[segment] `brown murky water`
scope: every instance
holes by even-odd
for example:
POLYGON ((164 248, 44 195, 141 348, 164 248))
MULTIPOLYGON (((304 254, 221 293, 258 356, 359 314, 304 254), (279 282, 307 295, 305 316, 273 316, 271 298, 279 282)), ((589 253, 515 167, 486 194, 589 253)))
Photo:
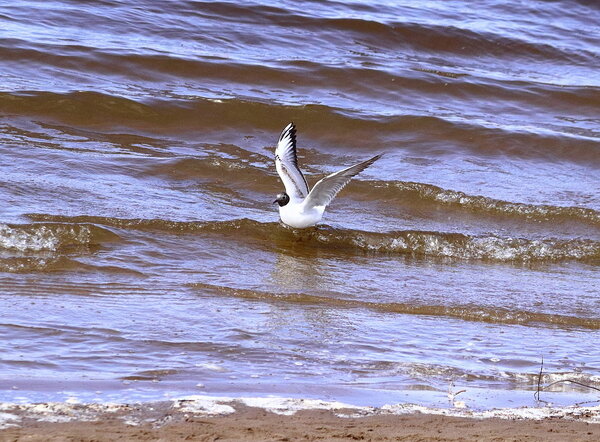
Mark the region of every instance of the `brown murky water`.
MULTIPOLYGON (((471 407, 532 404, 542 355, 548 381, 569 377, 600 387, 600 74, 600 7, 587 1, 487 1, 474 8, 470 2, 168 2, 139 1, 27 0, 0 5, 0 400, 154 400, 180 394, 271 394, 339 399, 363 405, 402 401, 445 406, 449 384, 467 391, 460 396, 471 407), (300 160, 312 185, 323 175, 381 152, 386 155, 352 182, 330 206, 321 227, 296 232, 279 225, 272 197, 282 189, 273 165, 273 149, 280 131, 290 121, 297 123, 300 160)), ((560 404, 596 398, 583 388, 560 383, 547 397, 560 404)))

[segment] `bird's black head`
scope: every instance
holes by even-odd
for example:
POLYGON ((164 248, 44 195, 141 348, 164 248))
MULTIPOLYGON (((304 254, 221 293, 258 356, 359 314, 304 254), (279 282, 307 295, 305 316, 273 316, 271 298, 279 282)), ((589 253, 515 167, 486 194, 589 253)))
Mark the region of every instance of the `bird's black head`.
POLYGON ((278 194, 276 200, 272 202, 274 203, 278 203, 280 207, 282 207, 289 203, 290 199, 287 193, 283 192, 283 193, 278 194))

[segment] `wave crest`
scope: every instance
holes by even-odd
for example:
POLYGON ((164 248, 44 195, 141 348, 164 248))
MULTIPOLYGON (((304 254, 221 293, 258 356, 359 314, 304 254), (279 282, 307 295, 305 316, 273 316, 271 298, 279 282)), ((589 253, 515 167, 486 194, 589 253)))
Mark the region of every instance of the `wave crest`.
POLYGON ((386 197, 398 198, 421 201, 432 202, 445 205, 453 206, 475 212, 481 212, 509 216, 516 216, 527 219, 532 219, 544 221, 551 220, 570 220, 581 221, 600 226, 600 212, 589 208, 530 204, 505 201, 483 196, 470 195, 460 191, 446 189, 433 185, 414 182, 395 181, 397 182, 386 182, 364 183, 377 188, 379 192, 387 192, 386 197))

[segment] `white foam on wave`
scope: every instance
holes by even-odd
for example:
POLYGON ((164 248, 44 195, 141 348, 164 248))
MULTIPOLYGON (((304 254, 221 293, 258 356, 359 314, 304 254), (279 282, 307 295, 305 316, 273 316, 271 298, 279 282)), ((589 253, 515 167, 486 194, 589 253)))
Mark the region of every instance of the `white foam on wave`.
POLYGON ((22 225, 14 225, 0 224, 0 249, 16 250, 21 252, 28 251, 56 251, 61 247, 67 245, 88 245, 92 240, 92 228, 87 225, 63 225, 59 224, 47 225, 42 224, 22 225))
POLYGON ((178 415, 184 417, 190 414, 202 416, 232 415, 241 407, 260 408, 276 414, 289 416, 304 410, 327 410, 342 418, 352 418, 374 416, 415 414, 415 413, 479 419, 490 418, 528 420, 554 419, 558 418, 600 424, 600 406, 536 407, 507 408, 476 411, 465 407, 443 408, 433 408, 409 403, 384 405, 380 407, 358 406, 340 402, 313 399, 288 398, 275 396, 261 397, 222 397, 195 395, 172 400, 160 415, 156 415, 155 403, 138 403, 133 407, 127 404, 101 403, 82 404, 64 403, 23 404, 9 403, 0 403, 0 429, 18 426, 23 418, 47 422, 94 421, 101 419, 104 414, 121 413, 120 417, 126 425, 138 425, 148 423, 158 426, 176 419, 178 415), (147 416, 154 413, 153 417, 147 416))
MULTIPOLYGON (((306 410, 326 410, 333 411, 338 417, 359 417, 390 414, 397 415, 417 413, 481 419, 486 418, 517 419, 529 419, 536 420, 548 418, 558 418, 577 419, 592 423, 600 423, 600 406, 584 407, 580 406, 562 407, 534 407, 504 408, 481 411, 472 410, 462 406, 451 408, 435 408, 412 404, 396 404, 384 405, 380 407, 358 406, 336 401, 275 397, 243 397, 239 398, 227 397, 216 397, 196 395, 177 400, 185 402, 190 411, 197 400, 200 405, 199 409, 210 408, 211 404, 226 404, 234 409, 236 403, 251 407, 261 408, 267 411, 282 415, 292 415, 299 411, 306 410)), ((228 410, 226 414, 232 412, 228 410)))
POLYGON ((458 417, 481 419, 488 418, 532 420, 537 420, 553 418, 576 419, 591 423, 600 423, 600 406, 590 407, 573 406, 571 407, 531 407, 509 408, 494 409, 482 411, 476 411, 461 407, 451 408, 434 408, 411 404, 396 404, 394 405, 384 405, 379 410, 384 413, 376 413, 383 414, 387 413, 396 415, 417 413, 458 417))
POLYGON ((198 396, 190 399, 175 400, 173 406, 184 412, 207 415, 224 415, 234 413, 236 410, 232 406, 220 403, 217 399, 218 398, 198 396))
POLYGON ((0 430, 3 429, 19 426, 16 422, 20 421, 19 417, 13 414, 8 413, 0 412, 0 430))
POLYGON ((11 227, 5 224, 0 224, 0 248, 22 251, 56 250, 60 242, 58 236, 47 227, 43 225, 32 231, 11 227))

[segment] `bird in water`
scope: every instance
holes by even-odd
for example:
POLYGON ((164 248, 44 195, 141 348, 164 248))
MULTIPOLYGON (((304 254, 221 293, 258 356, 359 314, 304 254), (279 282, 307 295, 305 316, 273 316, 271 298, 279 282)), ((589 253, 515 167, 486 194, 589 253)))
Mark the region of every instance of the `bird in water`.
POLYGON ((281 221, 285 224, 294 228, 306 228, 314 225, 321 220, 326 207, 353 177, 365 169, 379 159, 382 155, 377 155, 370 159, 329 175, 317 182, 311 191, 298 165, 296 149, 296 128, 293 122, 285 127, 280 136, 275 152, 275 163, 277 171, 285 187, 285 192, 278 194, 273 204, 278 203, 281 221))

